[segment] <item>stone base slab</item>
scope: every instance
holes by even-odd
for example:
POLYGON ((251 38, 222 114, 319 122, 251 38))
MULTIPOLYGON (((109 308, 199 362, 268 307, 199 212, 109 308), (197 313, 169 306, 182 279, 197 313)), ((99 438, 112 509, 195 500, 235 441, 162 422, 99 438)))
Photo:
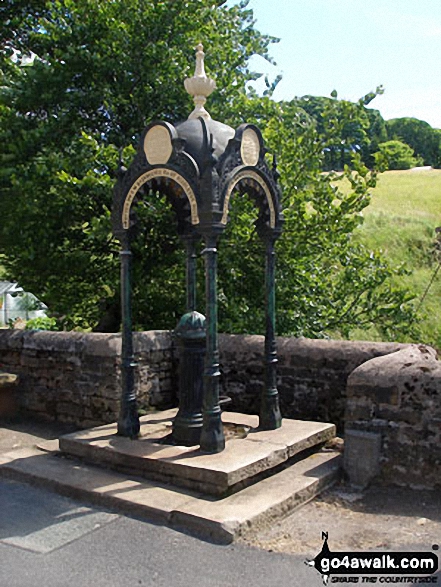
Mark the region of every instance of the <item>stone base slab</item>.
POLYGON ((57 452, 48 452, 49 446, 44 449, 20 449, 0 456, 0 475, 50 489, 69 497, 76 498, 89 503, 133 515, 178 529, 218 543, 228 543, 257 529, 284 517, 300 505, 311 499, 337 479, 340 469, 340 454, 330 451, 320 451, 267 478, 223 499, 217 499, 185 489, 172 487, 163 484, 85 464, 81 461, 66 457, 57 452))
POLYGON ((284 419, 280 429, 268 431, 258 430, 258 417, 225 411, 222 416, 225 427, 236 432, 226 436, 226 449, 218 454, 203 454, 197 446, 189 447, 166 444, 168 435, 172 432, 172 422, 177 410, 167 410, 142 417, 140 439, 133 440, 116 435, 117 427, 115 423, 67 435, 60 438, 60 450, 68 455, 133 475, 191 489, 208 495, 223 496, 252 483, 301 454, 334 438, 335 426, 331 424, 284 419))

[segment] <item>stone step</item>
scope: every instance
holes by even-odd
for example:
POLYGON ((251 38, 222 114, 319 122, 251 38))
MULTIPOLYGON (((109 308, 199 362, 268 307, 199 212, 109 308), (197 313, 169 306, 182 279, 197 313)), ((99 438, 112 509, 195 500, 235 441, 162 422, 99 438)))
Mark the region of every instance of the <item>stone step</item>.
POLYGON ((256 482, 307 454, 315 447, 322 445, 335 437, 335 428, 333 424, 284 419, 280 429, 268 431, 258 430, 258 417, 225 411, 221 417, 228 433, 225 451, 213 455, 201 453, 198 446, 188 447, 167 444, 176 410, 168 410, 144 416, 141 420, 141 435, 139 439, 133 440, 116 435, 117 427, 115 423, 70 434, 60 438, 60 450, 66 454, 93 464, 109 467, 128 474, 192 489, 199 492, 219 497, 225 496, 256 482))
POLYGON ((230 543, 236 538, 248 534, 289 514, 297 507, 314 497, 338 478, 341 464, 339 452, 319 451, 285 469, 234 494, 221 499, 134 476, 129 477, 121 473, 86 464, 81 461, 66 457, 58 452, 43 451, 35 448, 13 451, 0 457, 0 475, 47 488, 70 497, 170 526, 219 543, 230 543))

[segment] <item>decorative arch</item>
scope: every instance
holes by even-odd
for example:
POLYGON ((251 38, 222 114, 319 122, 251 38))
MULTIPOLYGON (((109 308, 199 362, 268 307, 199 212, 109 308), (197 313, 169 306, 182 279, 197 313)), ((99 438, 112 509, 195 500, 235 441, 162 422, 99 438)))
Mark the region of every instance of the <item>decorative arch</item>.
POLYGON ((268 204, 269 214, 269 220, 270 228, 275 229, 276 227, 276 211, 271 191, 267 182, 255 169, 243 169, 236 174, 231 180, 227 186, 224 198, 223 213, 221 223, 225 225, 228 219, 229 205, 231 196, 234 190, 241 181, 248 181, 255 185, 260 192, 264 195, 268 204))
POLYGON ((123 229, 127 230, 130 225, 130 210, 134 199, 140 188, 146 184, 156 179, 166 178, 175 182, 179 185, 187 197, 190 205, 191 217, 191 224, 195 225, 199 223, 198 209, 196 197, 194 192, 188 181, 180 173, 168 168, 163 167, 151 169, 139 176, 129 189, 124 201, 121 220, 123 229))

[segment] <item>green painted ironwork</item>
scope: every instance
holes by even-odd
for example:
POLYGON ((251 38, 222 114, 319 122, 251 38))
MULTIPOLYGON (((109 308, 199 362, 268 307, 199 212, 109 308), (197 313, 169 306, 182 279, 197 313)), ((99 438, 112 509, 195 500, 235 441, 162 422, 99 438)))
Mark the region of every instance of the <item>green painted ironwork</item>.
POLYGON ((193 234, 188 236, 188 235, 182 237, 186 251, 186 280, 187 312, 191 312, 197 309, 197 286, 196 271, 197 263, 196 244, 199 239, 199 236, 193 234))
POLYGON ((266 321, 265 344, 265 386, 262 393, 259 420, 259 427, 266 430, 272 430, 280 427, 282 423, 282 419, 279 404, 279 398, 277 389, 276 374, 277 358, 275 334, 275 261, 274 238, 268 238, 266 244, 265 292, 266 321))
POLYGON ((206 296, 207 334, 204 378, 205 386, 203 405, 203 427, 200 442, 201 450, 208 453, 219 453, 226 447, 221 418, 221 409, 219 405, 219 380, 220 376, 219 363, 218 334, 217 274, 217 235, 211 235, 206 238, 206 247, 202 253, 205 258, 206 296))
POLYGON ((179 409, 173 423, 172 440, 177 444, 192 446, 200 444, 200 440, 203 423, 202 405, 204 388, 203 375, 206 342, 205 317, 196 311, 190 311, 181 318, 175 330, 175 337, 178 343, 180 360, 179 365, 179 409))
MULTIPOLYGON (((171 437, 187 445, 198 441, 203 452, 216 453, 224 450, 225 444, 219 401, 220 378, 218 336, 217 263, 218 243, 228 220, 229 205, 234 193, 248 194, 256 202, 259 213, 255 226, 266 250, 265 287, 266 319, 265 346, 265 384, 261 399, 260 429, 276 429, 282 424, 276 380, 277 358, 275 332, 275 243, 281 231, 283 220, 275 159, 271 170, 266 161, 266 150, 260 130, 253 124, 243 124, 236 130, 214 120, 199 106, 199 93, 195 98, 196 109, 188 120, 175 126, 162 122, 153 122, 144 129, 135 158, 127 170, 121 170, 115 188, 112 215, 114 233, 121 242, 121 286, 123 333, 122 367, 123 381, 121 414, 118 424, 118 433, 135 438, 139 431, 134 384, 134 363, 130 300, 131 294, 130 271, 130 229, 137 221, 131 209, 143 189, 145 194, 150 189, 163 194, 176 211, 177 229, 186 249, 186 313, 175 330, 181 354, 180 391, 180 406, 171 437), (196 278, 197 253, 196 246, 201 236, 205 245, 203 255, 205 262, 205 323, 202 327, 203 316, 197 313, 196 278)), ((198 48, 198 60, 203 59, 203 51, 198 48)))
POLYGON ((127 233, 121 237, 122 245, 122 249, 120 253, 121 263, 121 289, 122 311, 122 322, 123 326, 122 335, 122 386, 121 409, 117 427, 118 434, 124 436, 135 438, 139 435, 140 427, 137 405, 134 377, 134 372, 136 365, 134 357, 131 310, 131 270, 132 254, 129 248, 129 238, 127 233))

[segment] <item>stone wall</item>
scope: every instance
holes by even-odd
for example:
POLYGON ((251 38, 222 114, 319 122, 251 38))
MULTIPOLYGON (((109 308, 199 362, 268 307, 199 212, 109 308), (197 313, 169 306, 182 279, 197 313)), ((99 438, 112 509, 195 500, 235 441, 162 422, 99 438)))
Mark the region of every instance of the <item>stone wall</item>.
MULTIPOLYGON (((121 338, 118 334, 0 330, 0 370, 20 374, 19 403, 25 410, 53 420, 68 421, 84 427, 116 420, 119 409, 121 386, 120 358, 121 338)), ((343 432, 347 377, 356 367, 373 358, 394 352, 403 346, 398 344, 278 338, 278 384, 283 417, 334 422, 343 432)), ((222 393, 233 398, 227 409, 252 413, 258 413, 260 396, 264 382, 263 357, 264 338, 260 336, 220 335, 221 385, 222 393)), ((140 407, 146 409, 153 407, 170 407, 177 404, 177 376, 178 360, 171 333, 166 330, 135 333, 134 340, 137 369, 137 388, 140 407)))
MULTIPOLYGON (((116 334, 11 330, 0 330, 0 370, 18 374, 17 399, 21 409, 42 418, 68 422, 84 427, 115 421, 119 412, 121 389, 121 373, 120 366, 121 336, 116 334)), ((168 406, 175 400, 175 388, 171 336, 167 331, 154 331, 135 335, 134 344, 138 362, 137 384, 141 408, 168 406)))
MULTIPOLYGON (((277 342, 278 356, 277 383, 280 396, 281 410, 284 417, 330 422, 335 423, 339 432, 343 432, 347 377, 354 369, 370 359, 392 353, 406 346, 396 343, 358 342, 278 337, 277 342)), ((264 347, 264 336, 220 335, 221 391, 233 398, 231 409, 248 413, 258 413, 260 396, 264 383, 263 357, 264 347)))
POLYGON ((379 482, 430 488, 441 486, 441 363, 436 360, 436 353, 432 348, 421 345, 413 345, 390 355, 370 360, 353 371, 348 380, 347 391, 347 405, 345 417, 345 459, 349 464, 349 475, 362 486, 374 478, 379 482), (369 459, 359 459, 363 454, 370 455, 369 459), (378 450, 372 448, 378 445, 378 450))
MULTIPOLYGON (((434 487, 441 484, 441 366, 430 347, 384 343, 278 338, 278 386, 283 417, 333 422, 341 433, 345 432, 345 459, 353 478, 368 482, 373 478, 388 483, 434 487)), ((43 332, 0 329, 0 371, 18 374, 17 401, 21 409, 41 418, 70 422, 82 428, 116 420, 119 412, 121 385, 120 355, 122 338, 116 334, 43 332)), ((221 391, 232 398, 229 410, 257 413, 264 380, 263 360, 264 340, 262 336, 220 335, 221 391)), ((166 331, 135 333, 134 342, 137 364, 137 388, 140 408, 169 408, 177 403, 177 377, 178 359, 171 333, 166 331)))

